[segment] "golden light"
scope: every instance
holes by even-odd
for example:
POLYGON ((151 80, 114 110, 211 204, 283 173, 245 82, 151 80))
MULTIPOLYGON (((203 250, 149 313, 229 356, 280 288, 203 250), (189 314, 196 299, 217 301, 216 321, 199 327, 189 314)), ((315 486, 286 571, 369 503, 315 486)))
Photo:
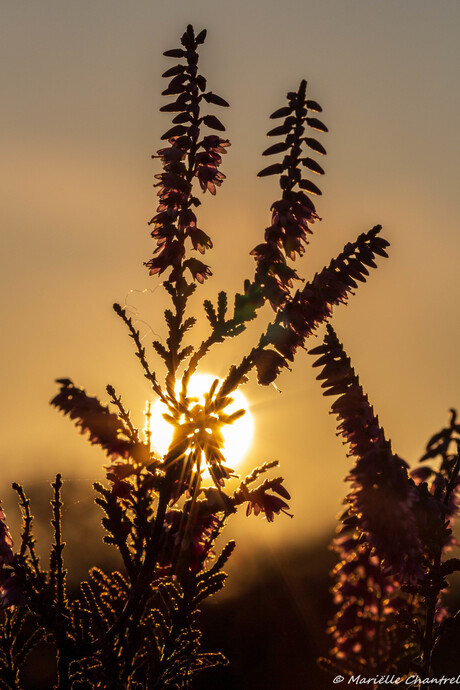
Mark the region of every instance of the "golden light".
MULTIPOLYGON (((232 424, 226 425, 222 428, 222 434, 224 438, 224 446, 222 451, 228 466, 235 468, 242 460, 248 451, 252 442, 254 427, 253 417, 249 409, 249 405, 244 395, 239 391, 235 391, 230 396, 234 401, 225 408, 225 414, 231 414, 241 409, 245 409, 245 414, 232 424)), ((159 454, 163 455, 167 452, 173 436, 173 427, 163 418, 163 414, 168 412, 166 405, 158 400, 151 408, 150 428, 152 445, 159 454)), ((198 404, 204 404, 204 394, 208 392, 213 382, 217 377, 207 374, 195 374, 191 379, 188 386, 188 397, 198 398, 198 404)), ((180 388, 179 384, 178 393, 180 388)))

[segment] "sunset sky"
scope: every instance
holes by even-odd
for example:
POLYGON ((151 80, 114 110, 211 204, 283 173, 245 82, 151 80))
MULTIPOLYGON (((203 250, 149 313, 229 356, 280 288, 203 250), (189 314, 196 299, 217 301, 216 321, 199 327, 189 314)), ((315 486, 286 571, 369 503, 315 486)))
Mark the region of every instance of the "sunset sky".
MULTIPOLYGON (((205 256, 215 275, 197 290, 197 314, 202 300, 225 288, 232 296, 255 271, 249 251, 260 242, 279 191, 274 178, 258 179, 271 112, 284 104, 285 94, 307 78, 310 97, 321 103, 330 132, 322 138, 328 152, 317 209, 323 221, 315 225, 309 248, 296 269, 308 279, 360 233, 381 222, 383 236, 391 242, 390 254, 346 306, 336 309, 333 321, 396 452, 412 463, 420 456, 428 436, 447 421, 449 407, 460 406, 458 297, 460 236, 459 225, 460 3, 455 0, 213 0, 135 0, 75 1, 3 2, 0 48, 2 107, 1 111, 2 285, 3 311, 1 419, 3 423, 1 496, 8 500, 11 481, 44 482, 57 472, 90 485, 104 461, 48 403, 56 390, 54 378, 66 377, 103 398, 107 382, 113 384, 140 423, 150 390, 132 352, 130 338, 110 307, 115 300, 135 310, 147 346, 154 332, 162 334, 163 291, 143 266, 155 247, 147 226, 157 204, 152 184, 159 165, 150 159, 171 119, 158 111, 163 102, 161 73, 174 64, 162 51, 176 47, 187 23, 209 30, 200 65, 211 89, 228 100, 232 108, 220 112, 232 144, 222 169, 228 178, 215 198, 205 195, 199 225, 213 238, 214 250, 205 256)), ((292 498, 293 520, 281 516, 272 527, 248 519, 253 539, 289 541, 314 537, 332 528, 344 491, 343 479, 350 467, 331 417, 307 355, 299 351, 292 373, 282 374, 275 389, 258 387, 253 380, 244 388, 255 418, 254 443, 241 471, 271 459, 279 459, 292 498)), ((222 377, 259 330, 214 350, 202 370, 222 377)), ((204 324, 197 329, 197 339, 205 335, 204 324)))

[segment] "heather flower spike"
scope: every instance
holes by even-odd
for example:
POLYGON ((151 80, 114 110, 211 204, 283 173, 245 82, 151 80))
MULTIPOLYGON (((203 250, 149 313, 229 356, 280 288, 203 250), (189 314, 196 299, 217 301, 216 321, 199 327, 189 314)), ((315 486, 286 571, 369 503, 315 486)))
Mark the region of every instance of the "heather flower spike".
POLYGON ((147 444, 139 441, 139 435, 134 429, 131 424, 127 425, 126 421, 118 414, 112 413, 107 406, 102 405, 96 397, 88 396, 84 390, 75 387, 70 379, 58 381, 61 385, 60 392, 52 399, 51 404, 75 421, 76 426, 81 428, 81 433, 88 433, 90 443, 100 445, 111 458, 131 459, 144 465, 149 464, 151 452, 147 444))
POLYGON ((287 94, 288 105, 275 111, 270 117, 274 119, 283 118, 283 123, 270 130, 268 136, 283 136, 283 141, 272 145, 262 153, 266 156, 284 153, 282 162, 270 165, 259 172, 259 177, 276 174, 280 176, 279 181, 283 197, 272 205, 272 224, 265 232, 265 242, 256 246, 251 253, 257 262, 255 280, 274 309, 284 304, 290 293, 294 280, 298 280, 298 276, 294 269, 288 265, 286 259, 294 261, 297 255, 302 257, 307 243, 307 235, 312 233, 309 225, 318 219, 311 195, 320 195, 321 191, 313 182, 303 176, 303 168, 323 175, 323 169, 308 157, 302 158, 302 154, 309 148, 325 155, 325 150, 317 141, 304 136, 305 128, 309 127, 327 133, 327 127, 315 118, 308 117, 309 109, 320 110, 320 105, 306 99, 307 81, 302 81, 297 92, 291 92, 287 94))
POLYGON ((322 368, 316 379, 322 381, 323 394, 338 397, 331 407, 339 422, 338 431, 348 445, 355 462, 347 478, 351 483, 351 490, 345 499, 346 508, 341 518, 340 536, 333 544, 341 560, 333 573, 335 578, 334 599, 338 609, 329 631, 334 643, 330 659, 322 661, 333 670, 339 668, 349 675, 356 671, 386 673, 391 669, 398 673, 408 673, 411 669, 430 673, 434 641, 441 635, 447 613, 442 604, 440 593, 448 586, 445 577, 460 569, 460 559, 442 560, 452 545, 452 521, 458 510, 458 496, 460 459, 456 445, 459 435, 455 411, 451 415, 450 425, 430 439, 422 461, 441 456, 440 469, 421 468, 409 473, 407 464, 394 453, 365 394, 347 356, 332 327, 328 326, 323 344, 309 351, 316 359, 314 366, 322 368), (382 628, 388 631, 386 636, 381 635, 382 628))
POLYGON ((327 151, 316 139, 304 136, 307 126, 319 132, 327 132, 327 127, 315 117, 309 117, 309 111, 322 112, 318 103, 306 97, 307 82, 302 81, 298 91, 287 93, 288 104, 271 114, 272 119, 284 118, 284 123, 268 131, 268 136, 283 136, 284 140, 269 147, 263 155, 285 154, 282 162, 273 164, 260 171, 259 177, 278 174, 283 197, 272 205, 272 223, 265 231, 264 242, 256 246, 251 252, 256 262, 254 281, 245 280, 244 293, 235 295, 233 324, 243 330, 245 322, 256 318, 257 312, 268 300, 275 312, 275 317, 257 344, 239 366, 230 370, 226 384, 230 391, 255 367, 259 384, 266 385, 273 383, 282 371, 289 368, 299 347, 304 348, 306 340, 318 326, 331 318, 333 306, 346 303, 348 297, 361 281, 365 283, 370 269, 376 267, 376 256, 387 257, 388 242, 379 236, 381 226, 376 226, 366 233, 362 233, 354 243, 348 243, 342 253, 302 288, 293 292, 294 282, 300 278, 289 262, 304 254, 308 234, 312 233, 311 226, 318 218, 311 196, 321 194, 319 188, 310 180, 304 177, 304 168, 317 175, 324 173, 322 167, 310 157, 302 157, 306 149, 325 155, 327 151))
POLYGON ((196 177, 203 192, 208 190, 214 195, 226 176, 218 170, 230 142, 213 133, 204 134, 203 130, 225 131, 225 127, 215 115, 202 113, 203 100, 210 105, 229 106, 225 100, 207 89, 206 79, 198 72, 198 46, 205 41, 206 31, 195 36, 193 28, 189 25, 181 40, 183 48, 166 51, 164 56, 181 59, 181 63, 165 72, 162 77, 170 79, 168 87, 163 91, 162 96, 171 96, 175 99, 160 109, 164 113, 177 113, 173 118, 174 126, 166 131, 162 137, 170 146, 158 150, 157 156, 162 162, 163 172, 156 175, 160 203, 156 214, 149 223, 154 226, 151 234, 158 244, 153 257, 146 264, 152 274, 161 274, 171 268, 168 280, 179 285, 184 279, 184 269, 188 269, 193 279, 202 282, 211 274, 210 267, 194 257, 186 258, 188 244, 201 253, 213 246, 211 240, 205 232, 197 227, 197 218, 193 209, 201 204, 194 192, 193 182, 196 177))
POLYGON ((316 379, 321 380, 325 395, 339 396, 330 409, 339 419, 338 431, 349 445, 350 454, 357 460, 348 477, 352 484, 352 491, 347 498, 346 520, 353 520, 357 528, 366 536, 366 540, 388 567, 392 573, 406 581, 416 578, 423 572, 421 561, 422 551, 413 505, 419 500, 416 489, 410 479, 407 470, 408 465, 394 453, 363 390, 347 356, 332 327, 328 325, 323 344, 311 350, 310 354, 318 357, 313 365, 322 368, 316 379))

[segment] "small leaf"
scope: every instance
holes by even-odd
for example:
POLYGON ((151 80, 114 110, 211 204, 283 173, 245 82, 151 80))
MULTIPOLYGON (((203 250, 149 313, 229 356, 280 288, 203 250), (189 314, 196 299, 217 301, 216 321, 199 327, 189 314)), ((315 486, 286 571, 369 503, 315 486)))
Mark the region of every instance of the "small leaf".
POLYGON ((324 132, 328 132, 328 128, 319 120, 315 118, 306 117, 306 121, 310 127, 319 131, 324 132))
POLYGON ((198 592, 192 600, 192 604, 196 606, 207 597, 211 596, 221 590, 227 577, 226 573, 218 572, 207 577, 204 583, 200 583, 200 587, 198 592))
POLYGON ((181 74, 184 72, 185 68, 183 65, 177 65, 173 67, 164 72, 162 75, 163 78, 167 78, 181 74))
POLYGON ((175 95, 183 93, 186 89, 186 85, 182 84, 170 85, 168 88, 161 92, 162 97, 163 96, 168 96, 175 95))
POLYGON ((163 140, 168 140, 173 137, 180 136, 186 133, 187 132, 187 128, 183 125, 181 124, 177 124, 164 133, 161 138, 163 140))
POLYGON ((370 248, 366 246, 362 246, 357 248, 356 254, 358 259, 368 267, 376 268, 377 266, 374 260, 374 254, 370 248))
POLYGON ((206 115, 203 119, 203 123, 209 127, 213 129, 215 129, 219 131, 225 131, 225 128, 218 118, 213 115, 206 115))
POLYGON ((180 363, 181 362, 188 357, 193 353, 194 349, 193 345, 188 345, 178 352, 177 356, 180 363))
POLYGON ((202 92, 206 90, 206 84, 207 84, 206 80, 202 75, 198 75, 196 78, 197 84, 199 88, 202 92))
POLYGON ((197 45, 203 44, 205 40, 207 34, 207 30, 205 29, 203 29, 197 36, 195 40, 197 45))
POLYGON ((312 171, 316 173, 321 175, 325 172, 324 170, 317 162, 310 158, 306 158, 302 160, 303 165, 312 171))
POLYGON ((309 350, 308 349, 308 354, 315 356, 320 355, 322 355, 329 352, 329 346, 324 343, 309 350))
POLYGON ((217 316, 213 305, 210 300, 205 300, 203 304, 206 315, 212 327, 213 327, 218 324, 217 323, 217 316))
POLYGON ((277 136, 289 133, 295 121, 295 117, 288 117, 283 124, 276 127, 267 132, 267 136, 277 136))
POLYGON ((158 340, 154 340, 152 344, 155 350, 158 354, 164 361, 167 365, 170 361, 170 355, 169 353, 163 345, 158 340))
POLYGON ((325 155, 326 154, 326 150, 316 139, 310 138, 305 138, 304 140, 307 146, 308 146, 313 150, 320 154, 325 155))
POLYGON ((181 112, 185 110, 186 108, 185 104, 182 98, 180 101, 179 99, 172 103, 170 103, 165 105, 160 108, 160 112, 181 112))
POLYGON ((181 58, 185 55, 185 51, 181 49, 172 49, 164 52, 163 55, 167 57, 181 58))
POLYGON ((226 424, 231 424, 239 419, 244 416, 245 412, 244 408, 239 410, 226 417, 225 416, 225 420, 226 424))
POLYGON ((222 291, 218 295, 218 307, 217 316, 218 322, 222 323, 224 321, 227 310, 227 296, 226 292, 222 291))
POLYGON ((208 92, 203 94, 203 98, 209 103, 224 107, 229 107, 229 103, 224 99, 217 95, 212 92, 208 92))
POLYGON ((302 180, 299 182, 299 186, 303 189, 313 194, 318 195, 322 195, 321 191, 315 184, 308 180, 302 180))
POLYGON ((175 116, 172 121, 175 125, 176 124, 187 122, 188 122, 192 119, 191 118, 190 114, 186 112, 181 112, 175 116))
MULTIPOLYGON (((348 386, 346 381, 341 383, 337 383, 336 385, 330 386, 330 382, 329 380, 322 383, 322 388, 326 388, 327 390, 322 391, 324 396, 336 396, 345 394, 348 390, 348 386)), ((354 377, 350 377, 353 382, 354 377)))
POLYGON ((307 100, 306 103, 307 108, 313 111, 320 112, 322 112, 322 108, 316 101, 312 100, 307 100))
POLYGON ((281 163, 277 163, 269 166, 265 168, 258 173, 258 177, 263 177, 275 174, 279 174, 283 172, 284 168, 282 164, 281 163))
POLYGON ((265 150, 265 151, 261 154, 265 156, 267 155, 271 155, 286 151, 289 147, 289 144, 285 142, 279 142, 275 144, 274 144, 265 150))
POLYGON ((377 254, 383 257, 388 258, 388 253, 384 249, 389 246, 389 242, 380 237, 375 237, 372 242, 372 250, 377 254))
POLYGON ((196 318, 192 316, 193 317, 190 317, 186 318, 181 328, 181 333, 184 334, 191 328, 195 325, 196 321, 196 318))
POLYGON ((174 327, 175 323, 175 319, 173 314, 171 310, 167 309, 166 309, 164 313, 164 316, 169 329, 171 331, 174 327))
POLYGON ((287 116, 291 114, 291 109, 289 106, 285 106, 280 108, 275 111, 270 115, 270 119, 276 119, 287 116))

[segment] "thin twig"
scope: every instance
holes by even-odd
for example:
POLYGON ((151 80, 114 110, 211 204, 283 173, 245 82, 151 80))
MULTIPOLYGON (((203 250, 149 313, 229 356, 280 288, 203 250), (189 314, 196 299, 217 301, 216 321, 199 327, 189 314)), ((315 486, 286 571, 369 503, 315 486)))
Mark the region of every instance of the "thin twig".
POLYGON ((114 310, 122 319, 127 326, 129 330, 131 338, 134 340, 137 350, 136 355, 140 361, 146 377, 150 382, 154 391, 165 404, 167 404, 167 399, 162 390, 156 378, 156 374, 151 371, 145 355, 145 348, 142 344, 140 338, 140 333, 134 327, 131 318, 127 316, 126 312, 120 305, 115 303, 113 306, 114 310))
POLYGON ((113 386, 109 384, 106 387, 107 392, 111 399, 111 402, 118 408, 120 417, 125 423, 129 431, 129 436, 132 441, 137 442, 139 441, 139 433, 132 423, 130 416, 130 411, 125 409, 123 405, 121 396, 117 396, 115 390, 113 386))

